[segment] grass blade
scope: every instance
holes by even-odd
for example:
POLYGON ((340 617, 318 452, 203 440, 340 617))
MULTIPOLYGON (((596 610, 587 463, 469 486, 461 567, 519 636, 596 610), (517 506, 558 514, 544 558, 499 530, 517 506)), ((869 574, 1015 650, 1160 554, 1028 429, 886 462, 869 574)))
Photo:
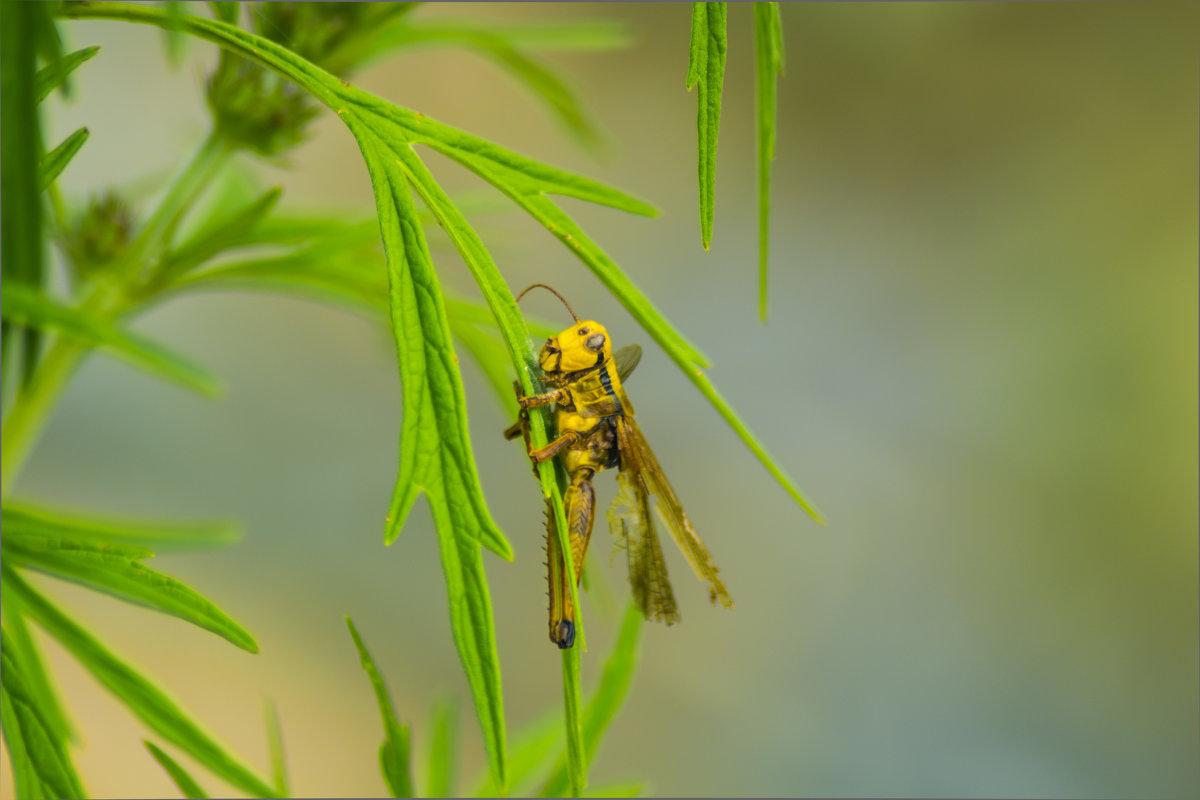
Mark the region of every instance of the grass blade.
POLYGON ((276 704, 269 699, 264 702, 264 714, 274 787, 279 797, 291 797, 287 772, 286 755, 284 747, 282 729, 276 704))
MULTIPOLYGON (((151 729, 168 741, 182 749, 214 773, 248 794, 259 797, 274 797, 274 791, 251 770, 233 758, 157 687, 135 670, 112 654, 96 640, 30 587, 8 567, 3 567, 4 582, 9 585, 35 621, 61 644, 110 691, 151 729)), ((80 796, 75 793, 60 796, 80 796)))
POLYGON ((19 798, 59 798, 84 797, 84 791, 67 752, 66 739, 57 735, 49 712, 40 702, 26 675, 24 665, 18 660, 16 650, 10 646, 7 632, 0 631, 0 718, 14 773, 16 793, 19 798))
POLYGON ((582 714, 581 735, 581 754, 572 754, 569 739, 566 759, 559 764, 541 792, 543 796, 559 796, 569 788, 574 792, 575 784, 571 777, 572 761, 581 757, 583 770, 593 761, 603 736, 625 700, 639 657, 639 645, 644 619, 640 611, 631 604, 627 608, 620 628, 599 682, 582 714))
POLYGON ((74 70, 97 54, 101 48, 97 46, 91 46, 74 52, 64 57, 60 63, 47 65, 38 71, 35 78, 35 87, 36 99, 39 104, 53 91, 60 86, 74 70))
POLYGON ((455 785, 459 761, 458 708, 456 703, 443 701, 435 704, 432 715, 431 734, 431 742, 429 752, 425 798, 455 797, 455 785))
POLYGON ((221 389, 219 380, 201 367, 151 340, 123 329, 105 319, 82 310, 62 306, 23 285, 7 284, 3 293, 2 312, 4 320, 34 327, 53 329, 92 346, 99 347, 154 375, 209 397, 219 396, 221 389))
POLYGON ((190 774, 164 751, 148 740, 143 740, 144 745, 155 760, 169 776, 184 797, 190 800, 205 800, 208 796, 190 774))
POLYGON ((702 242, 705 251, 709 250, 712 237, 715 197, 716 157, 727 46, 726 29, 727 2, 695 2, 693 9, 687 89, 697 88, 697 121, 699 200, 702 242))
POLYGON ((174 616, 217 634, 234 645, 250 652, 258 652, 258 645, 250 634, 212 602, 177 580, 144 567, 139 560, 154 556, 151 551, 134 546, 106 543, 102 544, 67 537, 17 533, 8 530, 3 540, 3 555, 10 563, 32 569, 106 593, 123 600, 174 616))
POLYGON ((409 727, 398 721, 386 684, 351 619, 348 615, 345 620, 359 655, 362 667, 367 673, 375 694, 377 704, 381 714, 385 736, 380 755, 382 775, 393 798, 408 798, 414 796, 411 774, 411 744, 409 727))
POLYGON ((6 533, 31 535, 71 537, 102 543, 133 545, 161 551, 216 547, 232 543, 241 537, 234 523, 220 521, 187 523, 88 517, 48 510, 6 499, 0 513, 0 521, 6 533))
POLYGON ((777 80, 783 69, 782 26, 778 2, 754 2, 756 54, 756 102, 758 202, 759 220, 759 316, 762 323, 766 323, 768 308, 768 269, 771 166, 775 156, 776 128, 777 80))
POLYGON ((81 127, 71 134, 53 150, 45 155, 41 161, 39 173, 40 179, 40 189, 43 191, 53 183, 78 152, 88 138, 89 132, 86 127, 81 127))
POLYGON ((76 741, 77 737, 73 729, 47 673, 39 648, 30 630, 17 598, 8 592, 3 592, 3 606, 0 613, 7 636, 7 645, 20 665, 29 691, 36 696, 36 703, 53 735, 64 742, 76 741))

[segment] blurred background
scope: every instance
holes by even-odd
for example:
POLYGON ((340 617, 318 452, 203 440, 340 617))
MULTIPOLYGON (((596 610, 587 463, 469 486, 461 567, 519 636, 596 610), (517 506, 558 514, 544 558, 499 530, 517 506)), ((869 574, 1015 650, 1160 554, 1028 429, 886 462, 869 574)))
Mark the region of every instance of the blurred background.
MULTIPOLYGON (((442 4, 417 10, 422 17, 515 20, 624 19, 635 41, 626 51, 546 55, 575 82, 609 140, 600 158, 579 149, 526 90, 481 57, 453 50, 403 54, 360 75, 366 90, 550 163, 601 179, 657 204, 661 218, 643 219, 573 201, 563 203, 662 311, 713 360, 712 380, 830 520, 825 529, 809 521, 663 354, 651 346, 628 387, 642 426, 739 605, 731 612, 712 608, 678 552, 666 545, 684 624, 646 627, 640 671, 591 771, 592 784, 643 779, 654 794, 683 796, 1200 797, 1197 578, 1197 147, 1199 7, 1160 3, 784 4, 786 72, 780 83, 769 323, 757 323, 752 9, 731 5, 713 250, 701 250, 696 206, 695 95, 685 91, 690 13, 687 4, 442 4)), ((343 311, 288 297, 230 293, 188 297, 155 310, 136 325, 224 376, 228 395, 212 404, 101 356, 84 365, 16 488, 21 497, 71 508, 153 516, 238 518, 247 534, 237 547, 151 562, 212 597, 259 638, 256 657, 177 621, 44 580, 37 583, 163 685, 237 752, 266 769, 260 700, 273 697, 281 713, 294 790, 300 796, 379 796, 379 716, 342 620, 350 613, 378 660, 420 752, 433 698, 460 697, 464 775, 478 775, 484 755, 450 634, 436 538, 423 502, 391 549, 381 535, 395 473, 400 404, 393 345, 384 327, 343 311)), ((59 182, 71 199, 176 170, 208 131, 202 84, 216 49, 194 41, 181 68, 165 68, 159 30, 115 22, 65 23, 69 49, 99 43, 103 52, 78 72, 74 102, 47 101, 47 142, 87 124, 92 138, 59 182)), ((515 564, 488 557, 511 740, 525 724, 561 706, 560 659, 545 634, 539 490, 482 376, 464 357, 473 444, 493 514, 518 551, 515 564)), ((50 642, 45 644, 85 740, 77 753, 87 789, 99 797, 175 796, 175 790, 142 749, 143 728, 50 642)), ((518 211, 478 222, 512 288, 549 281, 585 316, 606 322, 616 343, 650 340, 580 263, 518 211)), ((291 206, 374 212, 369 180, 352 136, 327 113, 286 167, 249 166, 291 206)), ((584 691, 596 677, 627 589, 621 564, 602 570, 615 599, 590 598, 584 691)), ((437 178, 455 189, 481 185, 457 166, 429 153, 437 178)), ((447 287, 472 292, 458 257, 441 250, 438 268, 447 287)), ((552 297, 531 297, 527 310, 555 320, 565 316, 552 297)), ((603 567, 610 546, 601 520, 591 558, 603 567)), ((600 504, 616 490, 601 476, 600 504)))

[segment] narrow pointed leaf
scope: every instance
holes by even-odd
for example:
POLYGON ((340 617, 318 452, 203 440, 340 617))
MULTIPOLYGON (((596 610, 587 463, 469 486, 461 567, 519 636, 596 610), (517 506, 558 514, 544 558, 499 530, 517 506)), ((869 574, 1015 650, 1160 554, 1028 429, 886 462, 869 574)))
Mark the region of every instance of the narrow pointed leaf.
MULTIPOLYGON (((564 727, 561 716, 556 709, 545 714, 525 728, 512 744, 509 760, 510 787, 512 796, 524 796, 533 793, 525 790, 527 784, 546 772, 554 764, 550 759, 561 751, 563 744, 564 727)), ((477 781, 476 787, 470 794, 475 797, 495 797, 500 791, 487 774, 477 781)))
POLYGON ((43 329, 53 329, 92 346, 99 347, 156 376, 210 397, 219 395, 221 387, 218 379, 201 367, 151 340, 123 329, 112 322, 83 310, 65 307, 23 286, 6 284, 2 302, 2 313, 5 320, 43 329))
POLYGON ((138 562, 154 555, 151 551, 130 545, 97 543, 75 538, 20 533, 8 530, 3 540, 3 554, 13 564, 26 567, 106 593, 126 601, 172 615, 215 633, 235 645, 250 652, 258 652, 257 643, 249 633, 213 603, 175 579, 147 568, 138 562))
POLYGON ((174 277, 198 266, 230 247, 239 243, 239 239, 258 225, 272 210, 280 197, 281 189, 275 186, 258 198, 222 218, 214 220, 164 257, 161 269, 168 278, 174 277))
POLYGON ((456 797, 456 781, 459 759, 459 741, 457 716, 459 707, 453 702, 448 701, 435 703, 432 718, 425 798, 456 797))
POLYGON ((291 797, 287 772, 286 756, 284 747, 282 729, 276 704, 268 699, 264 704, 264 712, 274 788, 280 797, 291 797))
POLYGON ((4 628, 7 633, 6 647, 10 649, 21 668, 29 690, 36 698, 36 703, 56 738, 66 742, 75 742, 77 737, 48 674, 38 646, 29 628, 18 599, 9 592, 4 591, 2 614, 4 628))
POLYGON ((583 738, 582 719, 582 698, 580 684, 580 647, 572 647, 561 652, 564 695, 564 704, 566 756, 560 771, 556 771, 542 794, 548 796, 564 796, 581 797, 587 785, 587 760, 583 738))
POLYGON ((54 149, 42 158, 39 171, 40 187, 43 191, 53 183, 78 152, 88 138, 89 132, 86 127, 81 127, 69 136, 54 149))
MULTIPOLYGON (((632 603, 627 608, 611 653, 606 661, 602 675, 582 714, 582 757, 584 770, 593 761, 603 736, 625 700, 639 657, 638 650, 644 619, 640 611, 632 603)), ((571 759, 576 758, 568 747, 567 758, 560 763, 541 792, 543 796, 561 796, 570 786, 571 759)))
POLYGON ((7 498, 0 513, 0 521, 6 533, 83 539, 91 542, 132 545, 159 551, 215 547, 233 543, 240 538, 239 530, 233 523, 222 521, 187 523, 95 517, 52 511, 12 500, 7 498))
POLYGON ((716 157, 727 46, 726 31, 727 2, 695 2, 693 6, 689 67, 687 86, 689 90, 696 86, 698 107, 697 121, 699 201, 702 241, 705 250, 709 249, 712 237, 715 200, 716 157))
POLYGON ((35 80, 36 98, 39 103, 45 99, 50 93, 60 86, 70 73, 97 54, 101 48, 97 46, 91 46, 73 52, 63 58, 60 65, 51 64, 41 68, 37 73, 35 80))
POLYGON ((59 735, 50 711, 40 701, 40 697, 28 678, 25 665, 18 660, 19 649, 11 647, 7 631, 0 634, 0 719, 14 775, 17 798, 65 798, 84 797, 84 792, 67 750, 67 740, 59 735))
POLYGON ((233 757, 155 685, 117 657, 25 583, 9 566, 3 568, 4 580, 18 596, 34 620, 62 645, 110 691, 151 729, 166 740, 179 747, 217 775, 243 791, 257 797, 274 797, 274 792, 270 786, 233 757))
POLYGON ((143 740, 144 745, 155 760, 169 776, 184 797, 190 800, 205 800, 208 796, 196 781, 182 766, 156 745, 147 740, 143 740))
POLYGON ((777 80, 782 71, 783 58, 782 45, 782 27, 778 2, 754 2, 756 54, 756 98, 757 158, 759 232, 759 316, 761 322, 766 323, 768 307, 767 281, 768 275, 770 200, 770 185, 772 162, 775 156, 777 89, 777 80))
POLYGON ((386 684, 373 659, 357 631, 351 619, 347 615, 346 620, 348 628, 360 658, 361 664, 371 683, 382 719, 385 737, 380 754, 382 775, 393 798, 408 798, 414 796, 411 774, 411 743, 409 726, 401 724, 397 718, 386 684))

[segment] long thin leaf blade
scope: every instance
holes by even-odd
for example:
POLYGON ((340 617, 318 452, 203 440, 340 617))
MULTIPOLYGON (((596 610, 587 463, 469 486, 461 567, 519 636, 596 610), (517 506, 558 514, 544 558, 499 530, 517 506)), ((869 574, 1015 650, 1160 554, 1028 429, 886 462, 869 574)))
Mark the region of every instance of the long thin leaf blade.
POLYGON ((77 737, 48 674, 38 646, 29 628, 18 599, 9 592, 4 592, 3 606, 0 610, 8 636, 7 645, 13 652, 22 669, 30 691, 37 696, 37 705, 44 710, 44 715, 55 736, 63 741, 74 742, 77 737))
POLYGON ((185 272, 216 256, 226 249, 239 244, 239 238, 259 225, 269 214, 279 200, 282 189, 275 187, 226 216, 214 221, 164 257, 161 268, 168 276, 173 277, 185 272))
POLYGON ((772 162, 775 156, 776 132, 777 80, 782 71, 782 26, 778 2, 754 2, 756 56, 756 110, 759 240, 759 289, 758 304, 760 321, 766 323, 768 311, 768 267, 769 253, 770 185, 772 162))
POLYGON ((103 544, 68 537, 15 533, 9 530, 3 540, 3 555, 13 564, 26 567, 111 595, 120 599, 177 617, 216 634, 238 647, 251 652, 258 652, 258 645, 249 633, 215 604, 178 580, 144 567, 139 560, 154 555, 151 551, 127 545, 103 544))
POLYGON ((8 633, 4 630, 0 635, 0 717, 16 784, 16 793, 19 798, 59 798, 84 797, 83 789, 66 747, 67 740, 57 734, 51 713, 41 702, 38 694, 28 679, 25 665, 18 660, 19 649, 10 646, 8 633))
POLYGON ((382 719, 385 737, 381 750, 381 769, 391 797, 398 798, 414 797, 411 773, 411 742, 409 726, 401 724, 398 719, 385 682, 372 657, 351 619, 347 615, 346 620, 349 631, 359 655, 362 667, 366 672, 371 683, 382 719))
POLYGON ((219 547, 238 541, 241 533, 235 524, 227 521, 183 523, 171 521, 137 520, 108 517, 97 517, 42 508, 6 498, 0 513, 0 522, 7 533, 19 533, 29 535, 72 537, 102 543, 134 545, 157 551, 219 547))
POLYGON ((564 698, 564 716, 566 747, 566 757, 561 773, 563 777, 559 781, 557 773, 551 780, 555 790, 550 791, 549 784, 543 795, 562 796, 569 790, 569 797, 581 797, 587 785, 587 759, 583 738, 582 715, 582 698, 580 682, 580 648, 571 647, 561 652, 564 698))
POLYGON ((693 11, 687 88, 697 87, 697 121, 699 198, 702 244, 706 251, 711 247, 715 202, 716 157, 727 46, 726 26, 727 2, 695 2, 693 11))
POLYGON ((455 796, 459 758, 458 705, 451 701, 440 701, 434 704, 432 717, 425 797, 436 798, 455 796))
POLYGON ((63 58, 61 64, 56 65, 52 64, 41 68, 35 78, 35 87, 37 103, 43 101, 50 93, 63 84, 67 77, 78 67, 96 55, 100 50, 100 46, 91 46, 72 52, 63 58))
POLYGON ((265 700, 264 705, 264 716, 267 733, 268 750, 270 755, 273 783, 277 793, 281 797, 291 797, 288 778, 286 756, 281 725, 277 707, 273 700, 265 700))
POLYGON ((560 796, 570 785, 571 759, 582 758, 584 770, 593 761, 603 736, 625 700, 639 657, 639 641, 644 622, 643 614, 631 603, 626 610, 612 650, 606 662, 601 677, 582 714, 582 753, 577 756, 568 751, 566 760, 560 763, 541 792, 543 796, 560 796))
POLYGON ((78 152, 89 137, 89 130, 85 127, 81 127, 71 134, 55 148, 44 156, 41 162, 39 173, 40 177, 40 187, 43 191, 53 183, 78 152))
POLYGON ((143 740, 143 744, 154 759, 168 775, 184 797, 190 800, 206 800, 208 794, 202 789, 198 783, 182 766, 155 744, 147 740, 143 740))
POLYGON ((127 664, 116 657, 95 639, 30 587, 9 566, 3 568, 4 582, 10 586, 38 624, 65 647, 90 672, 152 730, 190 755, 217 775, 243 791, 257 797, 274 797, 273 789, 250 769, 234 758, 156 686, 127 664))
POLYGON ((218 379, 198 365, 151 340, 123 329, 105 319, 82 310, 65 307, 22 285, 6 285, 2 301, 2 313, 5 320, 43 329, 53 329, 93 346, 99 347, 154 375, 209 397, 218 396, 222 389, 218 379))

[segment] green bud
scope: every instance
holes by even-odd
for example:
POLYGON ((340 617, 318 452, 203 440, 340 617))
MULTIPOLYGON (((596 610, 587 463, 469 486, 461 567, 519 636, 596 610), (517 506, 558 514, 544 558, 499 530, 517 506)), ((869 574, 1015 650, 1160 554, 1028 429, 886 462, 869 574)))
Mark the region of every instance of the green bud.
POLYGON ((112 190, 107 190, 99 198, 92 196, 87 209, 75 225, 68 227, 63 239, 64 249, 77 274, 86 277, 99 271, 112 262, 125 251, 133 236, 135 225, 133 213, 125 201, 112 190))

